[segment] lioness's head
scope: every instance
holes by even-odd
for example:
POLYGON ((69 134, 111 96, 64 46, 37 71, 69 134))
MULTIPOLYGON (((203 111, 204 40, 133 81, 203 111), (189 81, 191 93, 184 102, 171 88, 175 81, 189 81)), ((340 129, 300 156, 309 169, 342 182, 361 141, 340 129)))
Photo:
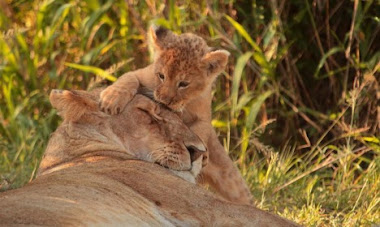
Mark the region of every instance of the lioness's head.
POLYGON ((206 89, 210 87, 216 76, 222 72, 227 64, 228 60, 229 52, 225 50, 219 50, 213 51, 202 38, 196 35, 188 33, 177 35, 168 30, 161 27, 152 27, 151 32, 153 45, 155 49, 155 71, 156 79, 161 84, 154 90, 154 95, 156 100, 164 104, 173 110, 180 111, 187 103, 201 95, 206 89))
POLYGON ((101 156, 114 156, 119 158, 127 155, 131 158, 157 163, 172 170, 187 171, 192 169, 192 163, 196 160, 201 159, 201 154, 205 151, 205 147, 201 141, 181 120, 176 114, 161 106, 145 96, 138 95, 129 103, 121 114, 111 116, 100 111, 98 106, 99 92, 53 90, 50 95, 51 104, 58 110, 64 121, 52 135, 39 169, 39 174, 50 168, 82 157, 101 156))

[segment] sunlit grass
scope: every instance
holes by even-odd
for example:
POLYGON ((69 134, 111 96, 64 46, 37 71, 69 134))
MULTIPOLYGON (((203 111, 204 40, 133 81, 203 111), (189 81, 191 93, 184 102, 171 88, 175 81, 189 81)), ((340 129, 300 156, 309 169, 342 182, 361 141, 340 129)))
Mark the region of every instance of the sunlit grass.
POLYGON ((211 46, 227 49, 231 54, 230 63, 224 74, 215 83, 213 106, 213 124, 219 133, 221 140, 249 183, 257 206, 276 213, 307 226, 369 226, 380 223, 379 205, 380 123, 378 106, 380 55, 378 38, 380 30, 378 15, 380 7, 376 1, 357 1, 344 2, 294 0, 290 1, 244 1, 240 2, 208 1, 168 1, 166 6, 162 1, 78 1, 48 0, 44 1, 0 1, 0 132, 0 191, 22 186, 33 178, 50 135, 60 121, 48 101, 48 94, 52 88, 85 89, 93 78, 113 80, 125 72, 147 65, 151 58, 146 35, 150 23, 163 25, 178 33, 194 32, 204 37, 211 46))

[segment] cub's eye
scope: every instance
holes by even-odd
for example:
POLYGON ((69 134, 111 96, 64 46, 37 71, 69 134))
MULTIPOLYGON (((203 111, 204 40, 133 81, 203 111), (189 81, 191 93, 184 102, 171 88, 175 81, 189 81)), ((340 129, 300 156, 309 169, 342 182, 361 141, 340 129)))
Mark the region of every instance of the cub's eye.
POLYGON ((165 78, 164 74, 160 73, 157 73, 157 75, 161 81, 164 81, 165 78))
POLYGON ((188 87, 189 83, 190 82, 182 81, 178 84, 179 89, 180 88, 184 88, 188 87))

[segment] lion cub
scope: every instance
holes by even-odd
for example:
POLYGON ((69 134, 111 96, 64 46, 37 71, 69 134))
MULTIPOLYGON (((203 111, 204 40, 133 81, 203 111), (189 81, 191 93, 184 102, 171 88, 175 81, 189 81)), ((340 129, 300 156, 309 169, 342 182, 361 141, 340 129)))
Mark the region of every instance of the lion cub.
POLYGON ((155 52, 155 61, 145 68, 124 74, 112 85, 105 89, 100 96, 102 110, 111 114, 119 114, 129 101, 133 98, 140 86, 145 87, 153 91, 155 100, 167 106, 178 113, 182 118, 184 122, 194 133, 200 137, 207 146, 209 159, 204 161, 205 166, 202 170, 200 179, 209 185, 224 198, 232 202, 247 204, 251 204, 251 194, 244 180, 218 140, 217 136, 211 124, 211 117, 212 85, 215 79, 224 69, 228 62, 229 52, 225 50, 212 50, 201 37, 188 33, 177 35, 161 27, 157 28, 152 27, 151 31, 155 52))

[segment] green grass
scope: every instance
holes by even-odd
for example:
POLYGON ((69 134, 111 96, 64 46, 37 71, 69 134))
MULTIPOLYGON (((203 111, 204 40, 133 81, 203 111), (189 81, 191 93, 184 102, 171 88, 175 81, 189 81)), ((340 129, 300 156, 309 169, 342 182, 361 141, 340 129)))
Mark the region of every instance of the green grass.
POLYGON ((226 49, 231 52, 230 63, 224 74, 219 77, 215 85, 213 106, 214 126, 220 134, 221 139, 249 183, 258 207, 274 212, 307 226, 369 226, 380 223, 380 170, 380 109, 379 104, 380 38, 380 3, 376 1, 312 1, 302 0, 280 1, 197 1, 156 1, 80 1, 70 0, 24 1, 0 0, 0 191, 22 186, 33 178, 50 134, 57 126, 60 120, 48 102, 49 91, 54 88, 75 89, 86 89, 91 81, 103 78, 113 80, 123 73, 147 65, 151 59, 146 33, 151 23, 163 25, 178 33, 193 32, 205 38, 209 45, 226 49))

